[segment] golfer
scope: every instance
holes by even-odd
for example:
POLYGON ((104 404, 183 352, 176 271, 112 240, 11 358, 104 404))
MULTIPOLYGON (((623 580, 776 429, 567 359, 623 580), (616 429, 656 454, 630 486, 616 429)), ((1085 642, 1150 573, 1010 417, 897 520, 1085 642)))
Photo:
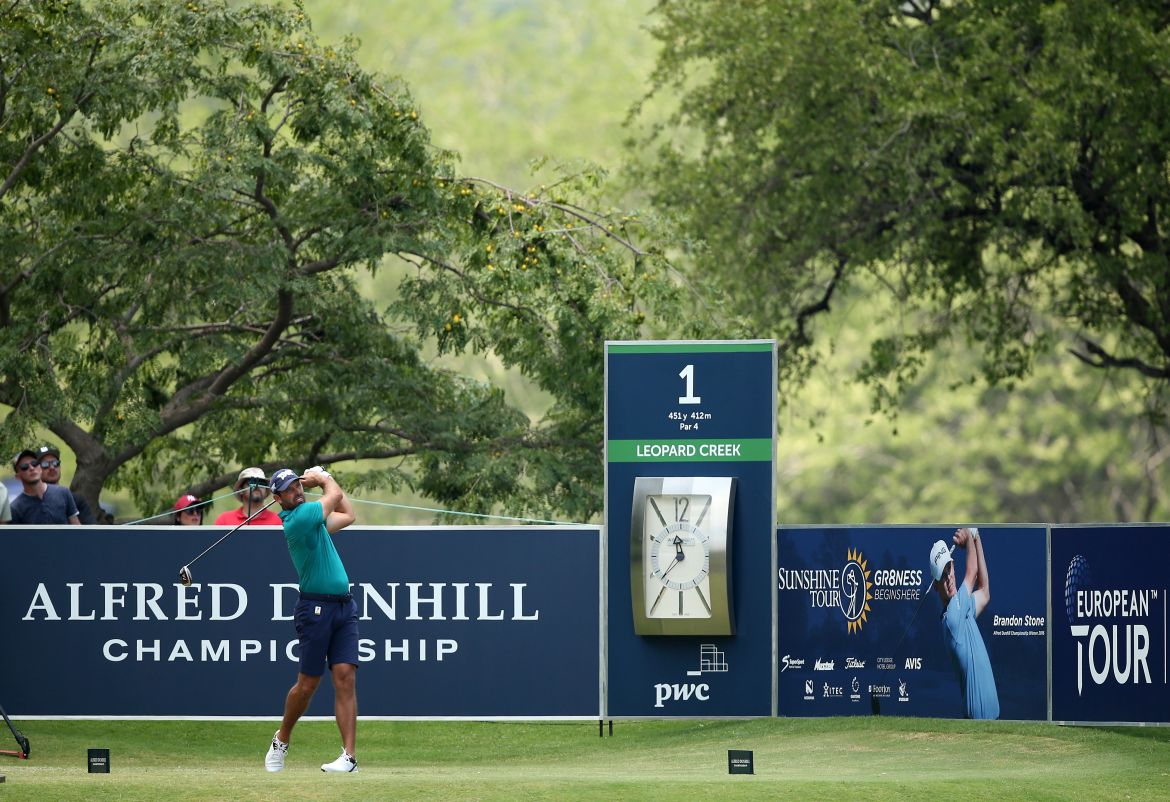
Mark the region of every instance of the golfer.
POLYGON ((357 708, 356 697, 356 671, 358 663, 358 613, 350 591, 349 578, 330 537, 356 520, 349 499, 329 473, 316 466, 300 477, 288 467, 276 471, 270 481, 270 489, 282 507, 280 515, 289 552, 299 577, 300 594, 294 616, 300 651, 300 671, 287 696, 281 726, 274 736, 264 762, 268 772, 282 771, 294 726, 306 710, 320 682, 328 659, 335 695, 335 716, 342 740, 342 753, 337 759, 320 767, 325 772, 356 772, 355 748, 357 708), (306 502, 304 489, 319 487, 324 492, 321 500, 306 502))
POLYGON ((951 550, 943 540, 936 541, 930 551, 930 564, 935 588, 943 605, 942 621, 944 638, 960 681, 966 719, 998 719, 1000 711, 995 680, 987 651, 975 619, 990 602, 988 572, 981 539, 977 528, 959 528, 952 537, 955 546, 968 550, 964 581, 957 586, 951 550))

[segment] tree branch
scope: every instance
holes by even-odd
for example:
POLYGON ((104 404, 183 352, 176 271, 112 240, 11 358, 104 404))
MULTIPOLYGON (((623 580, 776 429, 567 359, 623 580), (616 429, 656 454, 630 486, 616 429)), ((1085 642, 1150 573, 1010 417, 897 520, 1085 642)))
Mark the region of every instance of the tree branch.
POLYGON ((1114 356, 1097 343, 1084 336, 1078 337, 1087 353, 1079 351, 1074 348, 1068 350, 1072 355, 1084 363, 1095 368, 1118 368, 1135 370, 1142 375, 1152 378, 1161 379, 1170 379, 1170 366, 1159 368, 1142 360, 1134 358, 1122 358, 1114 356))

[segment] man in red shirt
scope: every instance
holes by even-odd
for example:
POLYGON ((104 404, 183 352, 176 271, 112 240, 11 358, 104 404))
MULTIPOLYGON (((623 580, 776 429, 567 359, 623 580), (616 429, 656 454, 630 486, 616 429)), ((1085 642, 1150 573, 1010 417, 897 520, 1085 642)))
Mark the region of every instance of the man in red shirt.
MULTIPOLYGON (((224 512, 216 517, 214 525, 238 526, 268 503, 269 498, 268 480, 260 468, 250 467, 241 471, 235 485, 235 490, 241 501, 241 506, 237 509, 224 512)), ((276 513, 269 509, 265 509, 251 521, 249 525, 269 525, 282 526, 282 521, 276 513)))

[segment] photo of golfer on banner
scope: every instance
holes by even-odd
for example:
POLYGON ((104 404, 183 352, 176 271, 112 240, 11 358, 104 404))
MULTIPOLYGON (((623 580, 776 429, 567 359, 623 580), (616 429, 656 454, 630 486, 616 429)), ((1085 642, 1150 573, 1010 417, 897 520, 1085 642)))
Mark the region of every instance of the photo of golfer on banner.
POLYGON ((966 719, 998 719, 1000 706, 993 672, 987 650, 976 621, 990 601, 988 570, 979 529, 972 527, 957 529, 952 537, 954 545, 949 547, 944 540, 935 541, 930 552, 930 566, 935 588, 943 605, 941 617, 944 640, 960 682, 966 719), (952 553, 956 546, 968 552, 962 584, 957 584, 952 553))
POLYGON ((334 761, 321 765, 322 772, 356 772, 356 672, 359 661, 357 608, 349 589, 349 577, 330 537, 356 520, 350 500, 330 474, 317 465, 300 476, 284 467, 271 476, 270 489, 282 508, 280 512, 289 553, 298 575, 300 592, 294 615, 300 650, 300 670, 287 695, 280 729, 275 733, 264 761, 268 772, 282 771, 295 725, 307 709, 321 679, 328 661, 335 693, 335 717, 342 740, 342 752, 334 761), (304 490, 310 488, 322 488, 321 500, 306 501, 304 490))

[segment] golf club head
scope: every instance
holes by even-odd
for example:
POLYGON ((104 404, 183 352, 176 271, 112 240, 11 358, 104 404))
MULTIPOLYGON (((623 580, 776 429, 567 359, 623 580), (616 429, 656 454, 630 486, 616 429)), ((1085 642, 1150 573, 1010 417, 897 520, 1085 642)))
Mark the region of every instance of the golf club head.
POLYGON ((30 754, 29 739, 21 734, 17 737, 17 741, 23 753, 23 759, 28 759, 30 754))
POLYGON ((190 586, 193 580, 191 572, 188 566, 184 565, 179 572, 179 579, 184 586, 190 586))

